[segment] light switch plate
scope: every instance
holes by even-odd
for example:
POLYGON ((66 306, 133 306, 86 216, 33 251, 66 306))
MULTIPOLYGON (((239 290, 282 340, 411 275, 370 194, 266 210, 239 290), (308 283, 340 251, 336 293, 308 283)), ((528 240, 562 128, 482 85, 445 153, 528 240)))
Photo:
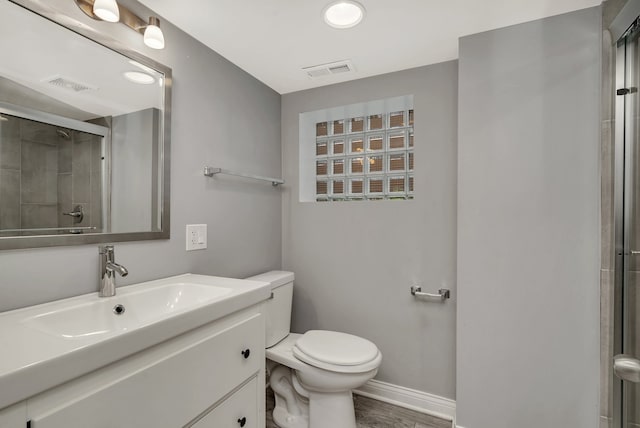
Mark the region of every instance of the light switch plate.
POLYGON ((207 248, 207 224, 194 224, 192 225, 186 225, 186 251, 189 251, 205 249, 207 248))

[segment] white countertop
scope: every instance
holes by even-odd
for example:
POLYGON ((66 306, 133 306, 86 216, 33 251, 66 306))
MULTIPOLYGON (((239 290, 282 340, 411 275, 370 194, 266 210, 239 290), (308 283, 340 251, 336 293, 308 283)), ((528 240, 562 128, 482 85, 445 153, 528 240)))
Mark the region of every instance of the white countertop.
POLYGON ((0 314, 0 409, 62 383, 116 361, 141 350, 269 298, 271 291, 270 283, 264 282, 188 274, 117 288, 117 296, 102 298, 93 293, 7 312, 0 314), (124 304, 125 314, 115 315, 112 311, 115 304, 124 304))

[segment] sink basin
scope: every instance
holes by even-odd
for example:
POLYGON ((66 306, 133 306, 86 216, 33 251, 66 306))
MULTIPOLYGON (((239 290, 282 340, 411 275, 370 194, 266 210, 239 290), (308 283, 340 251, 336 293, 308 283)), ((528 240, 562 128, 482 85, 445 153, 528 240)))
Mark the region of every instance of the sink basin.
POLYGON ((0 342, 2 349, 0 360, 0 409, 169 339, 270 298, 270 283, 201 275, 185 274, 177 276, 118 288, 115 297, 99 298, 97 292, 26 308, 0 313, 0 342))
POLYGON ((25 318, 23 322, 25 326, 66 339, 80 339, 88 336, 111 335, 141 327, 185 311, 201 306, 232 293, 233 288, 187 282, 176 282, 128 292, 121 292, 114 297, 95 299, 71 306, 25 318))

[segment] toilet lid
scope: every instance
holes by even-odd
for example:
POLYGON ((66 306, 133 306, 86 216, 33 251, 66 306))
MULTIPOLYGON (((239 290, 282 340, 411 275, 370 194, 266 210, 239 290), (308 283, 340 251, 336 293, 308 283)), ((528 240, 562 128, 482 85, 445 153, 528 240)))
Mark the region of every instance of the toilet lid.
POLYGON ((340 332, 317 330, 312 330, 307 332, 296 341, 294 348, 294 355, 301 360, 311 364, 316 361, 322 363, 339 366, 357 366, 372 362, 379 356, 379 351, 375 344, 365 339, 352 335, 340 332))

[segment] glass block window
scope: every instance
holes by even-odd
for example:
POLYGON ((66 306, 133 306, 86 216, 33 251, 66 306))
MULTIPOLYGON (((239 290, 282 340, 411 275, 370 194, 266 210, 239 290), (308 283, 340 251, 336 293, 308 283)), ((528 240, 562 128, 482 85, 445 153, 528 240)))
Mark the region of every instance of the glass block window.
POLYGON ((390 177, 388 178, 389 182, 389 192, 392 193, 399 193, 397 192, 403 193, 405 190, 405 179, 402 175, 398 177, 390 177))
POLYGON ((391 171, 404 171, 405 169, 405 153, 395 153, 389 155, 389 165, 388 170, 391 171))
POLYGON ((316 183, 316 193, 319 195, 326 195, 327 193, 327 181, 325 180, 318 180, 316 183))
POLYGON ((363 157, 359 157, 357 158, 351 158, 350 161, 350 173, 353 174, 360 174, 364 172, 364 159, 363 157))
POLYGON ((332 173, 335 175, 339 175, 344 174, 345 171, 344 166, 344 162, 345 162, 343 158, 339 158, 341 159, 333 159, 332 162, 332 173))
POLYGON ((362 117, 348 117, 315 124, 316 135, 315 143, 316 201, 351 200, 412 199, 414 190, 414 135, 413 131, 414 113, 412 109, 401 111, 382 112, 378 114, 369 114, 362 117))
POLYGON ((354 118, 350 119, 350 131, 351 133, 358 132, 363 132, 364 130, 364 118, 360 117, 361 118, 354 118))
POLYGON ((380 115, 372 115, 368 117, 368 130, 379 130, 383 129, 383 115, 379 114, 380 115))
POLYGON ((389 128, 393 128, 404 127, 405 123, 405 112, 397 112, 389 114, 389 128))
POLYGON ((350 153, 352 154, 356 153, 354 154, 360 153, 364 151, 364 142, 363 137, 355 137, 357 138, 352 138, 350 141, 350 153))
POLYGON ((396 134, 390 134, 389 139, 389 148, 390 150, 399 149, 403 149, 405 146, 405 137, 404 133, 400 133, 396 134))
POLYGON ((344 180, 333 180, 332 183, 332 192, 334 196, 339 195, 343 195, 344 193, 344 180))
POLYGON ((316 155, 318 156, 323 155, 327 155, 328 151, 327 146, 327 142, 325 141, 318 141, 316 145, 316 155))
POLYGON ((325 160, 323 161, 317 161, 316 164, 316 175, 318 176, 322 176, 327 175, 327 161, 325 160))
POLYGON ((381 172, 384 170, 383 160, 383 156, 370 156, 367 158, 368 162, 368 169, 370 173, 374 173, 381 172))
POLYGON ((370 136, 368 139, 368 150, 373 151, 378 151, 383 150, 383 143, 384 137, 380 135, 373 135, 375 136, 370 136))
POLYGON ((328 123, 326 122, 316 123, 316 135, 317 137, 326 136, 328 135, 328 123))
POLYGON ((382 194, 384 190, 384 186, 383 179, 382 177, 373 177, 368 179, 369 183, 369 194, 382 194))
POLYGON ((355 178, 349 180, 350 184, 350 194, 361 197, 363 194, 364 186, 363 188, 364 182, 363 178, 355 178))
POLYGON ((345 151, 344 142, 343 140, 335 140, 332 145, 332 153, 335 155, 344 154, 345 151))

